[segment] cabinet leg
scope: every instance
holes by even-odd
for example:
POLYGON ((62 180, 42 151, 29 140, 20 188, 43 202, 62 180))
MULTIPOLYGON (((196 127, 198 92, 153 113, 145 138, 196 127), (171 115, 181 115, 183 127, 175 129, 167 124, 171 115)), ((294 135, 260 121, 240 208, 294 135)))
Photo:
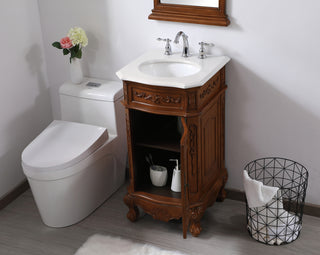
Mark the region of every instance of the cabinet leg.
POLYGON ((189 230, 192 235, 192 236, 196 237, 200 235, 202 229, 200 223, 200 221, 191 221, 190 227, 189 230))
POLYGON ((228 175, 226 171, 225 177, 224 175, 222 186, 220 190, 217 198, 216 201, 221 202, 223 202, 226 197, 227 194, 225 190, 225 186, 228 178, 228 175))
POLYGON ((201 226, 200 221, 204 213, 204 211, 202 207, 194 207, 189 210, 190 224, 189 230, 191 234, 195 237, 199 236, 199 233, 200 235, 202 229, 201 226))
POLYGON ((226 192, 223 186, 221 189, 222 190, 220 190, 216 201, 219 202, 223 202, 226 197, 226 192))
POLYGON ((138 207, 134 205, 134 202, 132 198, 127 194, 124 198, 124 201, 127 206, 128 206, 129 210, 127 214, 127 218, 132 222, 134 222, 138 219, 139 215, 139 211, 138 207))
POLYGON ((188 217, 182 217, 183 232, 183 237, 185 240, 187 236, 188 226, 188 220, 186 218, 188 217))

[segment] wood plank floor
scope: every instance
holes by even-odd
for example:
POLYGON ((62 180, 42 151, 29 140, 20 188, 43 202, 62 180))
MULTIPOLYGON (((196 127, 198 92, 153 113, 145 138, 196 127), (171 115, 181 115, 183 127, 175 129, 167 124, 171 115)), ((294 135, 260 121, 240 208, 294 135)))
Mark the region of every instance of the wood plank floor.
POLYGON ((218 254, 234 255, 275 254, 283 255, 302 254, 310 255, 315 254, 320 254, 320 218, 304 215, 301 236, 294 242, 285 246, 275 247, 261 244, 252 239, 247 233, 245 225, 245 206, 242 202, 231 200, 226 200, 222 203, 217 203, 207 210, 202 221, 203 231, 197 239, 188 234, 186 241, 182 237, 182 227, 180 222, 172 222, 166 223, 153 220, 149 215, 142 215, 137 222, 132 223, 126 219, 127 208, 122 201, 127 189, 122 187, 114 195, 92 214, 80 223, 69 227, 57 229, 47 227, 42 223, 30 190, 27 191, 7 207, 0 211, 0 255, 72 255, 85 242, 88 237, 96 233, 114 236, 118 236, 143 243, 150 243, 166 249, 177 250, 191 254, 207 255, 218 254))

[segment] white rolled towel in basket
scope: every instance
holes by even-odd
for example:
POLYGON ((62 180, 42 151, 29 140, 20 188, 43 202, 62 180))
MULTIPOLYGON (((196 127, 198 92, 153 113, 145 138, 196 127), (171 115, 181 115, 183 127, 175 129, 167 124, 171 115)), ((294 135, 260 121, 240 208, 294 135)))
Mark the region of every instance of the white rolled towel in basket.
POLYGON ((248 220, 248 226, 247 226, 251 233, 253 238, 259 241, 266 242, 270 244, 275 244, 279 245, 283 242, 291 242, 297 238, 302 224, 294 224, 299 222, 299 218, 283 209, 283 203, 281 195, 281 192, 278 187, 274 187, 265 185, 260 181, 255 180, 251 178, 246 170, 243 171, 243 182, 248 205, 249 208, 254 211, 252 218, 248 220))
POLYGON ((245 193, 246 195, 249 208, 259 207, 264 206, 271 201, 274 196, 276 195, 279 188, 265 185, 260 181, 255 180, 249 177, 248 172, 244 169, 243 176, 243 180, 245 193))

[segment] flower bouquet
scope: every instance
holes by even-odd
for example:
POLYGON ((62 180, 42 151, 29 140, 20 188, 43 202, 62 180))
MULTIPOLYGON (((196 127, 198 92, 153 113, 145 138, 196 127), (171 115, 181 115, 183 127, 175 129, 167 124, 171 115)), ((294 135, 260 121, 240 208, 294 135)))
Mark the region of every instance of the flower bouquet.
POLYGON ((88 42, 88 39, 85 32, 82 28, 78 27, 75 27, 70 29, 68 35, 60 40, 60 42, 57 41, 52 43, 52 47, 53 46, 59 49, 62 49, 63 55, 67 55, 70 54, 70 71, 71 81, 76 84, 80 84, 83 80, 83 75, 80 61, 79 61, 82 57, 82 49, 87 46, 88 42))
POLYGON ((63 50, 63 55, 68 55, 70 52, 70 63, 73 58, 76 58, 81 59, 82 55, 82 48, 86 47, 88 43, 88 39, 85 32, 82 28, 78 27, 75 27, 70 29, 68 35, 60 40, 60 42, 57 41, 52 43, 52 46, 63 50))

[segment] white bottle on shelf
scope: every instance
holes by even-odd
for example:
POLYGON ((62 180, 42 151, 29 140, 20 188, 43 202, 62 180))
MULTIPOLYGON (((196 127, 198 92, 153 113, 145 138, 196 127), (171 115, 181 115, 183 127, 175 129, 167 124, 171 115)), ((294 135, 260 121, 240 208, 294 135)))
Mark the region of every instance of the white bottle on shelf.
POLYGON ((170 161, 176 161, 176 166, 173 171, 171 187, 171 190, 175 192, 181 192, 181 172, 179 168, 179 163, 178 159, 170 159, 170 161))

